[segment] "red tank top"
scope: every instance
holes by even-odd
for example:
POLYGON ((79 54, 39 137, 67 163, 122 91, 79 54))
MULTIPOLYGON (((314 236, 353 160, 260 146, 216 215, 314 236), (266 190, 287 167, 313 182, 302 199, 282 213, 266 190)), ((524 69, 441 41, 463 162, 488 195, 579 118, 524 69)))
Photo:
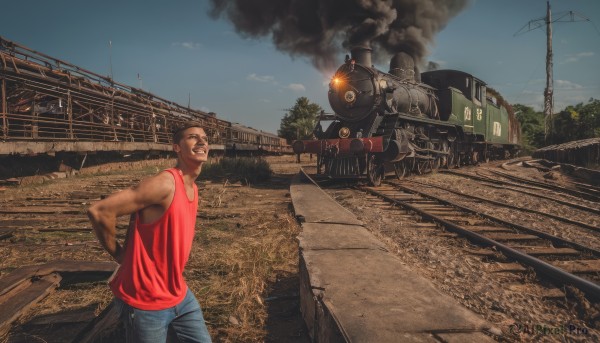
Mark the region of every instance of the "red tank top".
POLYGON ((190 201, 187 196, 181 171, 174 168, 165 170, 174 176, 175 184, 175 193, 171 204, 162 216, 152 223, 146 224, 139 222, 139 211, 135 216, 134 226, 129 235, 123 262, 110 283, 110 287, 115 295, 129 305, 142 310, 161 310, 175 306, 185 298, 187 286, 183 277, 183 272, 191 250, 194 235, 198 202, 197 188, 194 183, 194 199, 190 201))

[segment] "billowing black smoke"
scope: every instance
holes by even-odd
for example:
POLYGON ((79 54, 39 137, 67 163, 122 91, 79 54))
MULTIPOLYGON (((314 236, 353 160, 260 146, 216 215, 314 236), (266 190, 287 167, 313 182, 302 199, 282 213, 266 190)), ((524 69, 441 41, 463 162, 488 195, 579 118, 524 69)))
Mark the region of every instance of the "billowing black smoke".
POLYGON ((407 52, 420 63, 427 53, 427 46, 433 42, 434 35, 446 26, 448 21, 465 7, 470 0, 212 0, 210 13, 213 18, 226 17, 233 23, 238 33, 245 37, 261 37, 271 35, 274 43, 277 48, 294 56, 308 56, 319 70, 330 72, 337 66, 339 56, 353 46, 370 44, 375 48, 379 63, 399 51, 407 52), (383 57, 381 49, 389 54, 383 57))

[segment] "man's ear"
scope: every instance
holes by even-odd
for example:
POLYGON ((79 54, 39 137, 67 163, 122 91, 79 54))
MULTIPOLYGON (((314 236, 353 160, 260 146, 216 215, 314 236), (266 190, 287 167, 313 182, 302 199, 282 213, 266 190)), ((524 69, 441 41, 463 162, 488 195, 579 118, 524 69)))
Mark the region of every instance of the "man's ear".
POLYGON ((175 143, 173 143, 173 151, 175 151, 177 153, 181 151, 181 149, 179 145, 175 143))

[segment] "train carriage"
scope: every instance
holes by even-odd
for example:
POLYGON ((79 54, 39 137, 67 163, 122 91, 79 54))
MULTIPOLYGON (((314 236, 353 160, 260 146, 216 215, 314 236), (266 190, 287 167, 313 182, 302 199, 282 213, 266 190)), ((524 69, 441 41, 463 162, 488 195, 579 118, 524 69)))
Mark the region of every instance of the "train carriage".
POLYGON ((220 119, 214 112, 206 112, 183 106, 140 89, 116 82, 109 77, 100 75, 69 63, 43 54, 0 37, 0 155, 48 153, 76 153, 121 151, 125 153, 140 152, 171 152, 171 133, 173 128, 188 120, 199 121, 208 135, 212 154, 221 155, 235 146, 238 152, 283 151, 289 148, 288 144, 277 136, 220 119))

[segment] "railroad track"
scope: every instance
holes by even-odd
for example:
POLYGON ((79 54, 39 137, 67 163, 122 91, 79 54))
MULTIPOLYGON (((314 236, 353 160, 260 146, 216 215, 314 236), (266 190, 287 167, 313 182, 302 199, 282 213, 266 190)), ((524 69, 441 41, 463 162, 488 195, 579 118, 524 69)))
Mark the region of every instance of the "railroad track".
POLYGON ((581 290, 592 301, 600 301, 600 251, 559 237, 482 213, 403 184, 386 182, 385 186, 377 188, 356 186, 361 190, 378 197, 393 205, 418 214, 422 219, 462 236, 481 246, 492 247, 509 258, 534 269, 539 275, 543 275, 558 285, 571 285, 581 290))
POLYGON ((504 172, 496 170, 488 170, 493 174, 503 177, 507 179, 522 183, 555 191, 562 193, 576 196, 587 200, 596 201, 600 201, 600 190, 593 186, 588 185, 586 190, 581 190, 581 184, 577 187, 580 190, 576 190, 565 187, 560 186, 556 184, 550 184, 521 177, 504 172))
MULTIPOLYGON (((589 184, 585 184, 568 180, 565 180, 565 182, 572 185, 574 189, 561 186, 555 183, 542 182, 522 177, 502 171, 487 169, 486 171, 493 175, 484 175, 482 169, 477 169, 476 174, 484 178, 495 180, 499 177, 510 180, 510 183, 524 187, 528 186, 534 189, 540 189, 550 190, 558 193, 570 195, 578 198, 596 202, 600 201, 600 188, 589 184)), ((453 170, 442 170, 442 172, 451 173, 459 175, 467 175, 470 173, 463 173, 453 170)), ((505 167, 506 163, 502 165, 506 170, 510 170, 505 167)))
MULTIPOLYGON (((7 200, 0 202, 0 245, 4 244, 10 238, 19 232, 25 234, 35 234, 43 232, 59 231, 68 232, 92 232, 85 211, 92 201, 96 201, 114 192, 128 187, 138 182, 137 180, 131 180, 110 182, 101 180, 90 185, 84 186, 84 190, 65 190, 52 196, 27 197, 21 200, 7 200), (59 216, 60 220, 56 221, 59 216)), ((119 227, 126 227, 122 218, 119 223, 119 227)))
MULTIPOLYGON (((581 203, 576 203, 577 200, 581 200, 581 197, 575 194, 569 194, 565 192, 561 192, 561 188, 554 188, 549 185, 545 185, 545 187, 533 186, 527 183, 528 180, 523 179, 523 183, 500 180, 483 174, 478 171, 474 174, 452 170, 439 170, 444 173, 479 181, 489 186, 503 189, 507 189, 524 194, 541 198, 552 201, 556 203, 569 206, 581 210, 596 214, 600 214, 600 209, 584 205, 581 203), (561 199, 561 196, 566 194, 574 201, 569 201, 561 199), (548 194, 552 194, 554 196, 549 196, 548 194)), ((588 202, 593 203, 598 201, 586 200, 588 202)))
MULTIPOLYGON (((462 198, 469 199, 491 204, 497 207, 502 207, 519 211, 526 212, 554 219, 554 220, 589 230, 595 232, 600 232, 600 226, 589 224, 584 222, 563 217, 558 215, 520 206, 511 205, 504 202, 492 200, 481 196, 467 194, 454 190, 448 188, 427 183, 420 182, 415 180, 411 180, 411 183, 421 185, 428 188, 434 188, 460 196, 462 198)), ((578 205, 566 202, 560 202, 565 205, 593 213, 600 214, 600 210, 579 206, 578 205)))

